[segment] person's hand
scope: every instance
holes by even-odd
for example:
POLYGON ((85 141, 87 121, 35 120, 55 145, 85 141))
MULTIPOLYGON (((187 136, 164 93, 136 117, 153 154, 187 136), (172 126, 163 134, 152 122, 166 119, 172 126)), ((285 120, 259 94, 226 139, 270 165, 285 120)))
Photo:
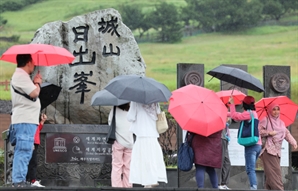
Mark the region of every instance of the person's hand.
POLYGON ((41 119, 40 123, 43 124, 44 124, 44 123, 47 119, 47 118, 46 114, 42 113, 44 114, 41 114, 41 119))
POLYGON ((232 96, 229 98, 229 102, 230 104, 234 104, 234 100, 232 96))
POLYGON ((40 73, 37 73, 33 80, 34 85, 35 84, 39 84, 39 86, 42 82, 42 77, 40 73))
POLYGON ((297 149, 297 144, 296 144, 292 146, 295 148, 293 149, 297 149))
POLYGON ((276 135, 276 131, 272 131, 270 132, 269 133, 270 136, 275 136, 276 135))

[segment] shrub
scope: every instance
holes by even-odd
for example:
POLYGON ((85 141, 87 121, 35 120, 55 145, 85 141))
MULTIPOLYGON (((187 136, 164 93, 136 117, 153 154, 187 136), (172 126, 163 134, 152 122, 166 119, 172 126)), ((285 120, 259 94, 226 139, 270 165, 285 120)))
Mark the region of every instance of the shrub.
POLYGON ((0 185, 3 185, 4 183, 4 158, 5 154, 4 156, 4 150, 0 149, 0 185))

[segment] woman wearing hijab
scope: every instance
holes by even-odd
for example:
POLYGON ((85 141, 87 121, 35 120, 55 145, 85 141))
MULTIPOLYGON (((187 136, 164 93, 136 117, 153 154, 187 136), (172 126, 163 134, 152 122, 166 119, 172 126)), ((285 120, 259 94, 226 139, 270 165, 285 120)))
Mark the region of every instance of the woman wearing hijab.
MULTIPOLYGON (((255 145, 249 146, 245 146, 245 161, 246 171, 249 179, 250 185, 250 189, 253 190, 257 190, 257 177, 255 171, 255 166, 261 150, 262 141, 261 143, 261 138, 260 136, 258 141, 255 145)), ((255 119, 258 119, 257 112, 256 114, 255 107, 255 99, 251 96, 247 96, 243 99, 242 104, 244 111, 242 112, 236 112, 234 101, 232 96, 229 101, 230 103, 230 113, 228 114, 233 120, 240 121, 251 120, 251 117, 250 112, 253 114, 255 119)))
POLYGON ((157 114, 160 113, 160 108, 158 103, 154 103, 147 105, 140 103, 135 102, 131 102, 129 112, 128 110, 127 118, 131 123, 130 129, 136 136, 136 140, 133 146, 131 158, 130 175, 129 179, 130 183, 141 184, 146 188, 150 188, 158 185, 158 182, 163 182, 167 183, 167 177, 165 163, 164 163, 162 150, 158 141, 159 134, 156 127, 157 114))
POLYGON ((284 122, 280 118, 280 108, 278 104, 272 103, 268 108, 268 116, 260 121, 259 126, 259 131, 261 136, 266 138, 265 145, 260 154, 260 157, 263 162, 265 176, 266 176, 265 184, 265 188, 269 190, 284 190, 282 179, 280 164, 281 151, 282 143, 284 139, 290 143, 296 150, 297 146, 297 143, 286 127, 284 122))

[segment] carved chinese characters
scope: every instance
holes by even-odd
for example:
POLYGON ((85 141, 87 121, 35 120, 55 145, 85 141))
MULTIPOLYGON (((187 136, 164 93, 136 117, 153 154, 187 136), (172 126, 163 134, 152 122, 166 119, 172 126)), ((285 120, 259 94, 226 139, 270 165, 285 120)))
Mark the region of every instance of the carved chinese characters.
POLYGON ((46 24, 37 31, 32 43, 38 43, 51 44, 66 48, 76 57, 72 64, 52 67, 44 67, 39 69, 43 76, 43 80, 57 85, 61 86, 62 90, 55 104, 47 108, 48 117, 52 118, 55 123, 77 123, 98 124, 106 122, 101 119, 103 117, 105 121, 109 110, 102 107, 102 109, 95 108, 90 106, 91 97, 98 91, 104 88, 107 83, 117 75, 132 74, 145 75, 145 65, 138 46, 130 29, 126 27, 122 20, 121 15, 115 9, 106 9, 97 11, 84 15, 75 17, 67 22, 58 21, 46 24))

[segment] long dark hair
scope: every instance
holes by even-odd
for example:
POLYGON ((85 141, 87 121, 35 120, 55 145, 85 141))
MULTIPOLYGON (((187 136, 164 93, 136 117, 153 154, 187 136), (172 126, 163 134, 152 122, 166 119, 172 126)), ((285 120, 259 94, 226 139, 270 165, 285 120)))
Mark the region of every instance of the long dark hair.
POLYGON ((130 107, 130 103, 125 103, 127 104, 119 105, 118 107, 123 110, 128 111, 130 107))
POLYGON ((248 104, 247 104, 244 102, 242 103, 244 110, 255 110, 255 106, 254 103, 248 104))

